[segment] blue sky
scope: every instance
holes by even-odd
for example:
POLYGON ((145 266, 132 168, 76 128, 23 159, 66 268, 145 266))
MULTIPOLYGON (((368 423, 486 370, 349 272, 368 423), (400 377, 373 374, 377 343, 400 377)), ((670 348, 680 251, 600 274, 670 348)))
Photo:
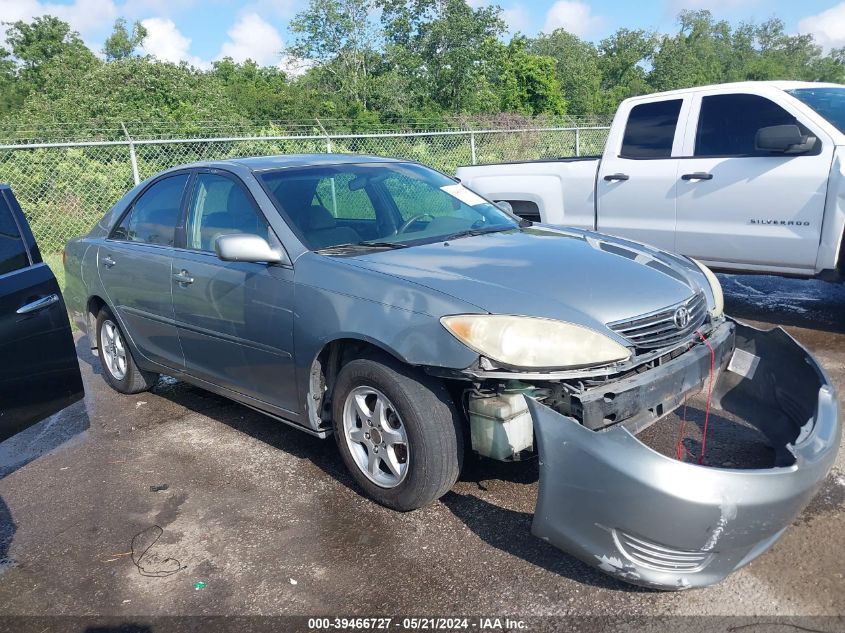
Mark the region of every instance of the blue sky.
MULTIPOLYGON (((149 32, 145 52, 170 61, 185 60, 204 67, 216 59, 228 55, 240 61, 249 57, 268 65, 281 63, 279 52, 290 39, 287 26, 291 17, 306 4, 308 0, 0 0, 0 15, 3 21, 12 21, 46 13, 57 15, 69 22, 95 51, 100 48, 117 17, 143 21, 149 32)), ((563 27, 587 39, 598 40, 621 27, 652 29, 663 32, 674 30, 676 13, 683 8, 709 8, 718 16, 735 23, 745 20, 761 21, 774 16, 782 18, 789 32, 811 32, 824 47, 845 46, 845 3, 817 0, 648 0, 639 2, 627 0, 500 0, 500 5, 511 30, 533 35, 540 31, 563 27)), ((492 4, 487 0, 468 0, 471 5, 492 4)))

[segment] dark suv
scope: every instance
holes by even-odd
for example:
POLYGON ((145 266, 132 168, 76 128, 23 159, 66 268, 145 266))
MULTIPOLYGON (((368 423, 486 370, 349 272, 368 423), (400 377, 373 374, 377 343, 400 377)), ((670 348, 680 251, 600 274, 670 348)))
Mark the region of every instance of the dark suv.
POLYGON ((11 188, 7 185, 0 185, 0 442, 82 398, 83 388, 73 337, 61 292, 53 272, 43 261, 35 240, 11 188))

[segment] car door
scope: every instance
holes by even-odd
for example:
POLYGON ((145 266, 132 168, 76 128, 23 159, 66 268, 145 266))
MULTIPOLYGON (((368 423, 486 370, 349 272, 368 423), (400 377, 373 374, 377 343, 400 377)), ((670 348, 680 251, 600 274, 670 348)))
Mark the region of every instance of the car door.
POLYGON ((187 195, 190 172, 185 172, 166 175, 150 184, 129 207, 98 251, 98 271, 110 304, 125 327, 126 334, 144 357, 164 366, 180 369, 185 365, 175 324, 171 293, 171 259, 184 196, 187 195))
POLYGON ((0 442, 82 398, 84 394, 75 346, 65 305, 57 282, 51 270, 42 260, 31 232, 10 189, 4 185, 0 190, 0 442))
POLYGON ((218 170, 201 170, 196 175, 186 212, 183 241, 173 258, 172 294, 176 320, 187 372, 199 378, 293 413, 298 410, 293 357, 293 271, 291 266, 244 262, 226 262, 217 258, 213 248, 217 237, 230 234, 255 234, 280 248, 279 242, 250 193, 236 176, 218 170))
POLYGON ((695 98, 685 150, 678 179, 676 251, 728 268, 735 263, 743 269, 753 266, 814 270, 822 225, 828 178, 834 150, 833 143, 801 121, 800 114, 789 111, 763 95, 703 93, 695 98), (817 141, 811 150, 800 154, 773 153, 757 149, 755 139, 759 129, 778 125, 797 125, 806 133, 816 137, 817 141))
POLYGON ((615 121, 613 129, 617 130, 609 139, 599 170, 596 186, 597 198, 597 230, 610 234, 652 244, 660 248, 672 249, 675 241, 676 195, 678 161, 677 156, 683 137, 681 121, 685 121, 688 98, 670 97, 654 101, 634 102, 621 106, 617 116, 626 122, 623 130, 615 121))

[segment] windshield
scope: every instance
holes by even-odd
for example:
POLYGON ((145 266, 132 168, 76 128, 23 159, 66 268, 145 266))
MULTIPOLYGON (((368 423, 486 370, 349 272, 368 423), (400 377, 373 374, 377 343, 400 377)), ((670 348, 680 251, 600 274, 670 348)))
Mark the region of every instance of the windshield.
POLYGON ((830 122, 841 132, 845 133, 845 87, 840 88, 834 87, 822 87, 818 88, 803 88, 786 91, 810 107, 830 122))
POLYGON ((321 250, 341 246, 362 247, 399 247, 442 240, 462 234, 469 234, 518 228, 518 220, 455 181, 431 169, 413 163, 377 163, 373 162, 281 169, 257 173, 277 207, 310 250, 321 250))

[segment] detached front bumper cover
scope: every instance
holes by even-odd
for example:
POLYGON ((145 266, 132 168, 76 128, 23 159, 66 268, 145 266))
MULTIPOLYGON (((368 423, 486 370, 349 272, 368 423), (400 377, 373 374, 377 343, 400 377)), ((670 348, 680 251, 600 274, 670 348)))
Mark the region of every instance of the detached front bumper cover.
POLYGON ((811 499, 831 468, 839 446, 841 433, 835 393, 824 371, 807 351, 782 329, 763 331, 737 323, 736 348, 751 354, 735 367, 722 372, 714 388, 712 406, 738 415, 760 430, 775 450, 777 467, 759 470, 720 469, 680 462, 650 449, 619 424, 603 432, 592 431, 530 398, 527 402, 533 419, 540 460, 540 490, 532 528, 533 534, 622 580, 642 586, 677 590, 714 584, 768 550, 811 499))

